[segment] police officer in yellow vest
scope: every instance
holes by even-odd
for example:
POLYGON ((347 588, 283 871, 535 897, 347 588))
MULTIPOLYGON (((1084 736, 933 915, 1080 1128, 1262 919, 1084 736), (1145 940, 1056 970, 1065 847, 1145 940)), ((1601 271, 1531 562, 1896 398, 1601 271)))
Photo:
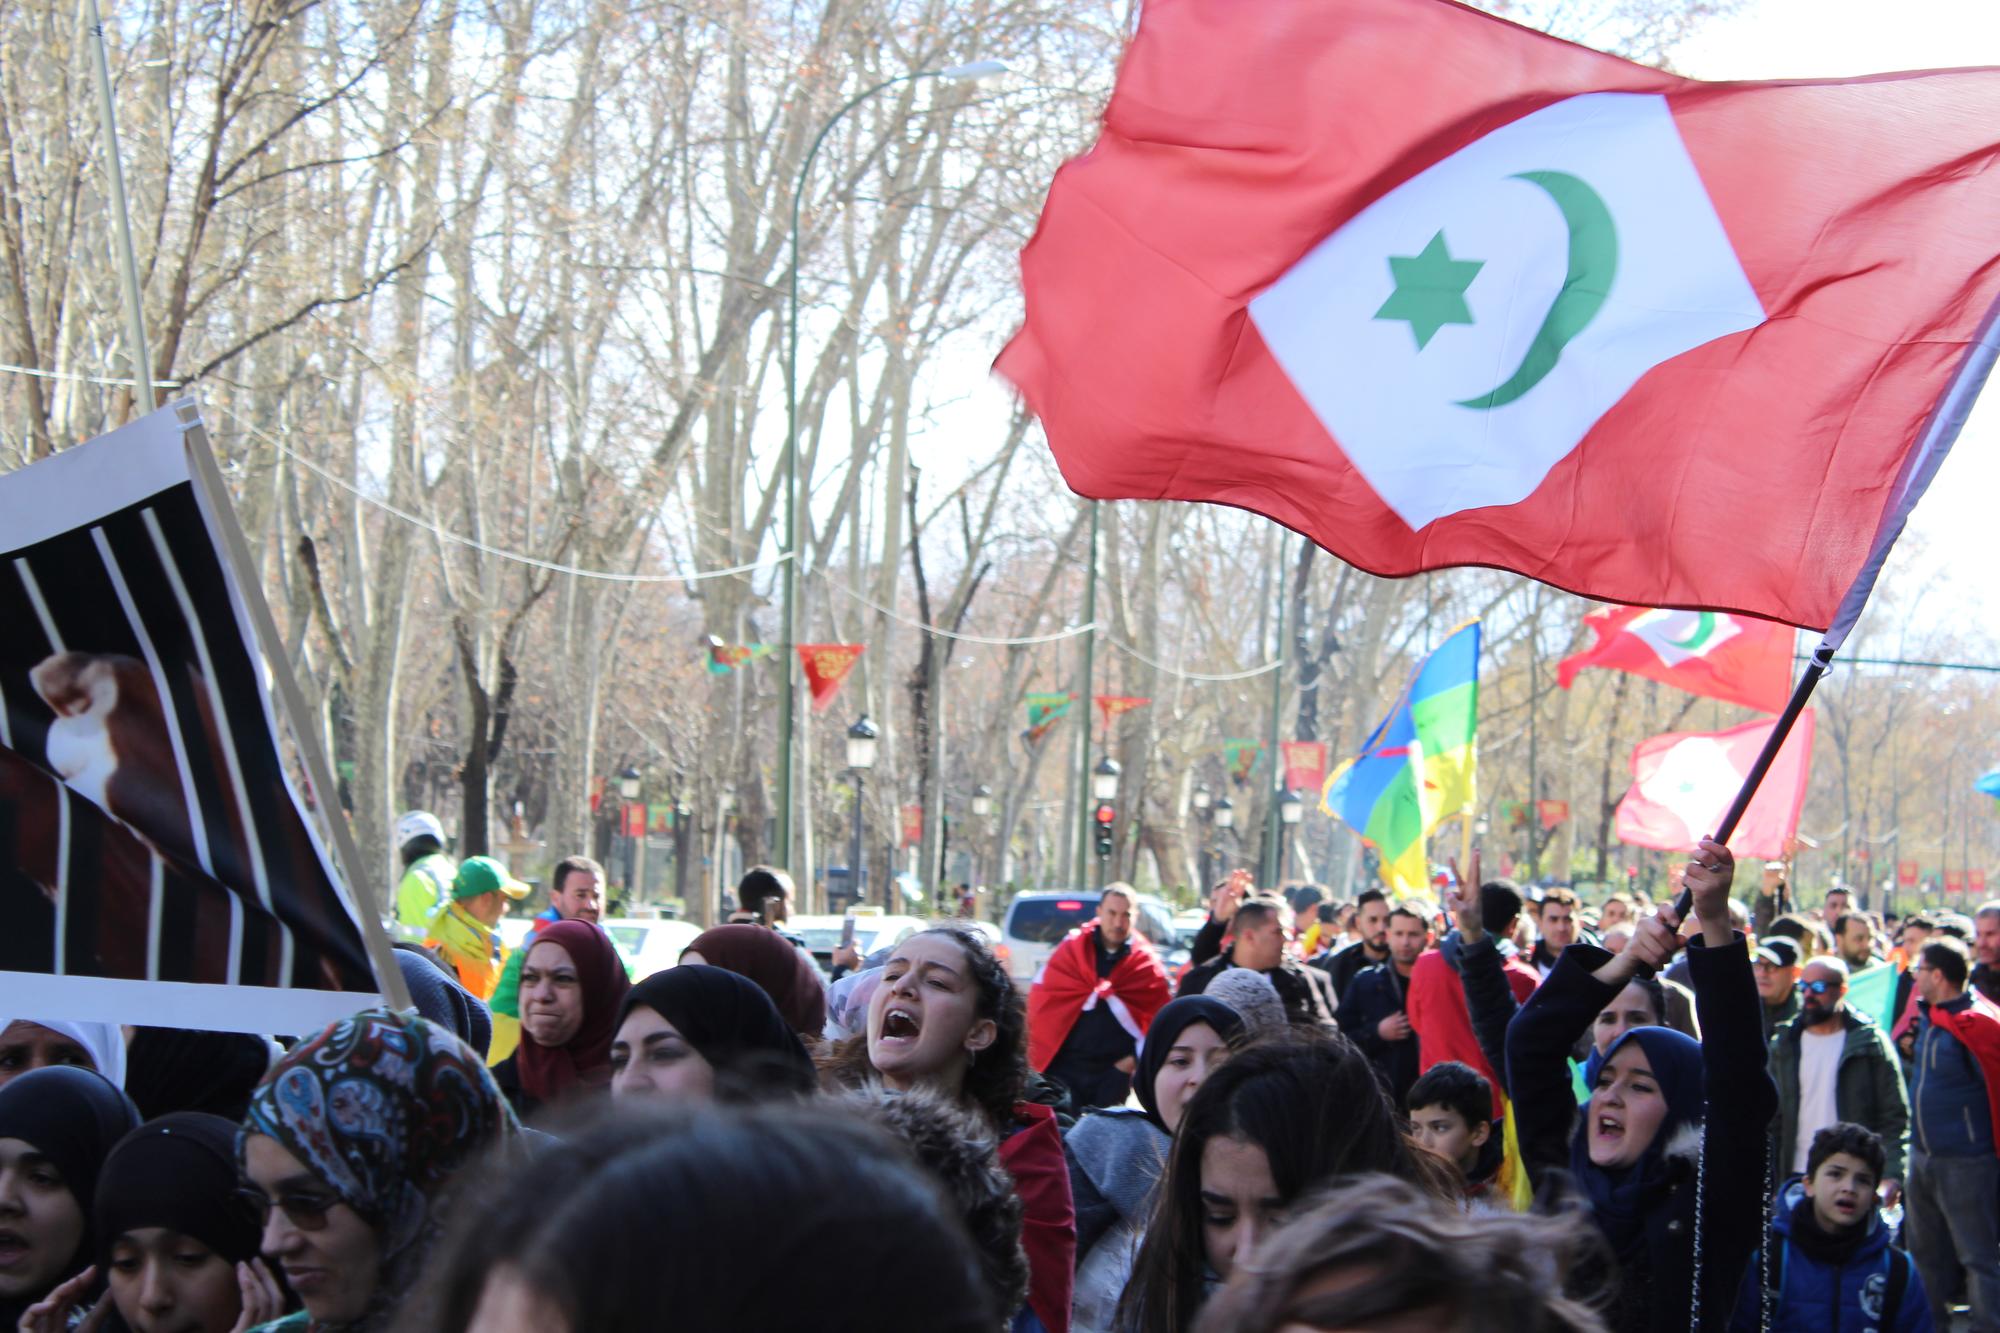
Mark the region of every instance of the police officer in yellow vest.
POLYGON ((397 891, 393 933, 397 939, 420 944, 425 938, 433 920, 451 900, 451 887, 459 868, 444 851, 445 837, 440 821, 427 811, 410 811, 399 817, 394 831, 405 870, 397 891))

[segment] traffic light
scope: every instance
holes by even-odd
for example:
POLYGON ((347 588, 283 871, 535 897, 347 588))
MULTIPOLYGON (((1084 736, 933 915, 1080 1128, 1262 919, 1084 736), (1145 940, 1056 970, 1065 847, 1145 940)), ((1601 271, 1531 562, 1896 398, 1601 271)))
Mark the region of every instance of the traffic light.
POLYGON ((1114 827, 1116 816, 1115 806, 1108 802, 1101 802, 1096 806, 1095 815, 1094 844, 1099 860, 1110 860, 1114 850, 1114 827))

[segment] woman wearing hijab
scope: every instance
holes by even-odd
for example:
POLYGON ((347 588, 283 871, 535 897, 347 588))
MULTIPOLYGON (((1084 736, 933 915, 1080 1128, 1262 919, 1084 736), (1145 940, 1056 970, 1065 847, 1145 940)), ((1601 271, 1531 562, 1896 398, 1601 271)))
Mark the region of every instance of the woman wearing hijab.
POLYGON ((217 1116, 192 1112, 171 1114, 144 1124, 121 1140, 106 1160, 98 1178, 93 1217, 99 1268, 118 1317, 132 1333, 227 1333, 274 1319, 285 1311, 285 1296, 258 1254, 259 1229, 255 1215, 242 1196, 235 1158, 236 1125, 217 1116))
POLYGON ((1072 1333, 1101 1333, 1112 1328, 1117 1304, 1128 1283, 1172 1143, 1188 1100, 1244 1033, 1244 1019, 1234 1008, 1208 993, 1172 1000, 1154 1017, 1139 1051, 1133 1086, 1143 1109, 1107 1108, 1085 1115, 1065 1135, 1065 1147, 1076 1211, 1077 1275, 1073 1303, 1072 1333))
POLYGON ((630 980, 610 939, 597 925, 577 920, 545 924, 535 935, 523 963, 519 990, 521 1036, 515 1052, 493 1068, 493 1076, 518 1114, 525 1119, 563 1099, 606 1091, 611 1080, 610 1049, 630 980))
POLYGON ((751 980, 717 967, 684 963, 646 977, 625 995, 610 1053, 614 1097, 648 1097, 666 1101, 711 1101, 749 1102, 807 1096, 816 1087, 815 1069, 805 1047, 764 991, 751 980))
POLYGON ((256 1092, 235 1146, 251 1202, 262 1217, 262 1253, 277 1261, 305 1310, 261 1327, 271 1333, 369 1333, 387 1326, 390 1312, 406 1302, 426 1263, 462 1168, 489 1149, 505 1150, 517 1142, 518 1125, 479 1057, 453 1035, 414 1014, 374 1008, 337 1023, 290 1051, 256 1092))
POLYGON ((827 1013, 826 990, 816 966, 797 948, 770 929, 760 925, 738 924, 713 928, 698 936, 682 953, 680 962, 712 965, 748 978, 764 989, 794 1031, 807 1041, 817 1040, 824 1030, 827 1013))
POLYGON ((1778 1099, 1767 1070, 1756 985, 1744 937, 1733 930, 1727 907, 1734 862, 1726 847, 1706 840, 1684 874, 1701 928, 1686 952, 1704 1040, 1699 1043, 1668 1028, 1639 1026, 1626 1031, 1593 1060, 1592 1089, 1580 1117, 1569 1093, 1568 1052, 1642 966, 1658 970, 1670 961, 1678 945, 1672 908, 1638 924, 1626 949, 1614 956, 1590 945, 1571 945, 1507 1029, 1506 1052, 1510 1096, 1523 1158, 1538 1183, 1566 1170, 1620 1266, 1615 1303, 1607 1321, 1622 1333, 1726 1326, 1762 1221, 1766 1133, 1778 1099))
POLYGON ((72 1066, 93 1070, 106 1078, 114 1087, 123 1089, 128 1065, 123 1031, 117 1024, 19 1018, 0 1020, 0 1085, 35 1069, 58 1066, 72 1066))
POLYGON ((148 1122, 179 1111, 204 1112, 234 1123, 242 1119, 254 1090, 268 1072, 279 1049, 266 1037, 240 1033, 156 1027, 136 1027, 127 1046, 128 1063, 123 1087, 148 1122))
MULTIPOLYGON (((98 1073, 75 1067, 48 1067, 21 1074, 0 1088, 0 1328, 14 1329, 26 1311, 84 1272, 94 1252, 89 1210, 102 1164, 114 1145, 140 1123, 130 1099, 98 1073)), ((87 1279, 74 1287, 61 1304, 82 1299, 93 1282, 87 1279)))

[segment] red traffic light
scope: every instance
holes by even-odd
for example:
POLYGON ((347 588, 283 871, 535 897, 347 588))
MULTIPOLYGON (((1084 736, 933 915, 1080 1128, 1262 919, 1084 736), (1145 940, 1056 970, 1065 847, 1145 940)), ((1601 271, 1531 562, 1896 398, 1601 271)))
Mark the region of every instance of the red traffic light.
POLYGON ((1095 820, 1101 824, 1110 824, 1114 822, 1116 817, 1115 809, 1110 803, 1100 803, 1095 809, 1095 820))

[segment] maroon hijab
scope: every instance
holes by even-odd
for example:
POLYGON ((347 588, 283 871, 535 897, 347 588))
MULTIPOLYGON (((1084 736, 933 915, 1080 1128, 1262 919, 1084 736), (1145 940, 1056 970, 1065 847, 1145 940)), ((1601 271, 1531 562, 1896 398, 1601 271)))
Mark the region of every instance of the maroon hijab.
POLYGON ((579 921, 565 921, 542 925, 526 945, 530 950, 550 942, 564 947, 576 966, 583 1002, 583 1019, 576 1033, 564 1046, 541 1046, 523 1026, 518 1047, 517 1071, 522 1089, 539 1103, 550 1103, 578 1085, 604 1087, 610 1080, 609 1055, 623 999, 631 984, 623 963, 606 934, 595 924, 579 921))
POLYGON ((826 1017, 826 993, 817 976, 817 968, 793 945, 767 927, 751 924, 734 924, 713 928, 699 935, 686 949, 699 953, 706 963, 751 979, 769 995, 788 1024, 801 1036, 814 1041, 822 1036, 826 1017))

